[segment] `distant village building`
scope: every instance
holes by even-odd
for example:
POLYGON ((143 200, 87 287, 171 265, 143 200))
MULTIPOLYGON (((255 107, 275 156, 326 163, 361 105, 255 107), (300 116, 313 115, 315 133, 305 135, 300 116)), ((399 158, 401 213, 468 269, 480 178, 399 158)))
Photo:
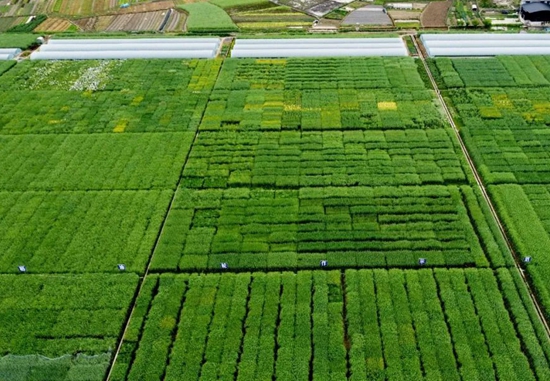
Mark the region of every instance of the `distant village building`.
POLYGON ((523 1, 520 6, 520 10, 519 15, 521 20, 525 25, 534 26, 542 26, 550 23, 550 1, 523 1))

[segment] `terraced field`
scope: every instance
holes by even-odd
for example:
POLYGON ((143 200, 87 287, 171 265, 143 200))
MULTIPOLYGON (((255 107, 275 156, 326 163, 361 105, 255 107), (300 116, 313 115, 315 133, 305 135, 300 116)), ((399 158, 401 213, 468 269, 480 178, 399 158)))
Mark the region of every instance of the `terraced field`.
MULTIPOLYGON (((419 62, 409 58, 151 60, 50 62, 30 61, 0 66, 0 237, 0 380, 325 380, 545 380, 549 378, 550 341, 454 134, 419 62)), ((540 298, 549 306, 544 253, 550 229, 547 207, 550 202, 544 135, 548 78, 544 58, 435 61, 430 63, 461 126, 461 131, 520 253, 535 258, 527 268, 540 298), (524 90, 530 83, 538 86, 533 92, 524 90)))

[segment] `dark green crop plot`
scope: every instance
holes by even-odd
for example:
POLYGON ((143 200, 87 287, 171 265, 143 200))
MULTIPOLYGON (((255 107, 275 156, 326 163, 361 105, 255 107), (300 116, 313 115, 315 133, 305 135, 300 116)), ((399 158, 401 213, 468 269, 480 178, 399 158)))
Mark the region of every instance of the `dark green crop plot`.
POLYGON ((112 189, 133 190, 166 189, 175 188, 181 168, 192 142, 194 133, 182 133, 88 134, 64 134, 0 136, 0 156, 2 160, 0 176, 0 189, 7 190, 91 190, 112 189))
POLYGON ((519 317, 529 319, 508 271, 502 268, 498 282, 491 270, 437 270, 401 270, 319 271, 291 273, 200 275, 163 275, 149 277, 147 289, 159 290, 153 298, 147 293, 141 301, 141 313, 133 319, 127 337, 127 353, 117 364, 114 380, 185 380, 208 379, 245 381, 262 379, 295 380, 319 379, 352 380, 503 380, 532 380, 548 375, 548 363, 544 356, 531 368, 529 357, 540 356, 549 346, 523 324, 516 329, 514 319, 506 309, 505 302, 513 300, 519 317), (506 287, 505 297, 500 294, 499 282, 506 287), (134 333, 140 329, 144 331, 139 339, 134 333))
POLYGON ((101 191, 27 192, 0 192, 0 253, 0 272, 16 272, 19 265, 26 265, 30 272, 103 272, 116 271, 117 264, 125 264, 129 270, 137 272, 143 271, 173 191, 101 191))
POLYGON ((185 168, 183 185, 190 188, 200 188, 246 186, 276 187, 382 185, 407 185, 464 183, 466 179, 452 141, 447 131, 443 129, 392 131, 374 131, 276 132, 200 132, 185 168))
POLYGON ((9 70, 14 66, 16 65, 16 62, 13 60, 9 60, 11 61, 4 61, 0 62, 0 76, 9 70))
POLYGON ((13 381, 36 380, 81 380, 100 381, 104 379, 111 355, 121 331, 125 317, 136 288, 138 279, 137 275, 102 275, 97 274, 76 276, 8 275, 0 275, 0 292, 2 296, 0 300, 0 355, 9 355, 0 359, 0 379, 13 381), (36 356, 37 353, 47 357, 36 356))
MULTIPOLYGON (((320 260, 327 259, 333 266, 415 266, 419 257, 426 257, 432 265, 482 264, 487 262, 469 217, 459 187, 427 186, 422 187, 381 187, 377 188, 357 187, 302 188, 298 190, 237 189, 219 190, 192 190, 183 188, 178 191, 175 204, 168 217, 167 224, 153 263, 153 268, 176 270, 219 268, 222 261, 235 268, 253 269, 318 267, 320 260)), ((469 203, 477 204, 474 197, 469 203)))

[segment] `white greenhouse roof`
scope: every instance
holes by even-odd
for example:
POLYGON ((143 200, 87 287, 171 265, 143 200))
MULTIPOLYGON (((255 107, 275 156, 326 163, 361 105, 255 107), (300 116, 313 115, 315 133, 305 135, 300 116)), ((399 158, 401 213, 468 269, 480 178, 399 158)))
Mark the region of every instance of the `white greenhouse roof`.
POLYGON ((200 50, 217 50, 218 44, 214 42, 212 43, 196 43, 192 44, 184 43, 163 43, 159 44, 147 43, 141 44, 137 43, 119 44, 71 44, 51 45, 49 44, 41 46, 40 51, 44 52, 49 51, 49 52, 58 51, 99 51, 122 50, 200 50))
POLYGON ((550 54, 550 35, 540 34, 531 34, 523 33, 521 34, 422 34, 421 39, 429 56, 433 57, 440 56, 485 56, 508 55, 543 55, 550 54))
POLYGON ((291 57, 326 57, 349 56, 408 56, 408 51, 403 40, 399 38, 309 38, 307 39, 257 39, 237 40, 231 53, 231 57, 266 58, 291 57))
POLYGON ((10 60, 14 58, 17 55, 21 53, 21 49, 15 48, 1 48, 0 51, 0 60, 10 60))
POLYGON ((119 50, 117 51, 107 50, 101 51, 73 51, 69 52, 63 51, 53 51, 35 52, 30 56, 31 60, 81 60, 104 59, 156 59, 173 59, 196 58, 213 58, 216 53, 210 50, 119 50))
POLYGON ((134 58, 155 59, 214 58, 216 54, 221 41, 219 38, 166 38, 152 39, 83 39, 51 40, 48 44, 42 45, 38 51, 33 52, 30 56, 31 60, 77 60, 100 59, 130 59, 134 58))
POLYGON ((135 38, 133 39, 50 39, 48 43, 50 45, 75 44, 117 44, 140 43, 153 43, 157 44, 172 43, 218 43, 220 38, 135 38))

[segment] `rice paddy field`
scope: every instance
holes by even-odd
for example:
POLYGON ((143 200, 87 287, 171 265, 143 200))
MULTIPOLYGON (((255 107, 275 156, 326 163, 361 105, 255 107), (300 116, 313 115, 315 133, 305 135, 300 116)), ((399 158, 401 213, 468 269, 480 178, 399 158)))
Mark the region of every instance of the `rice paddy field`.
MULTIPOLYGON (((424 70, 418 59, 390 58, 73 61, 27 61, 0 67, 0 294, 0 380, 239 380, 550 380, 550 342, 525 285, 424 70)), ((549 261, 545 252, 550 243, 550 191, 547 143, 549 73, 546 58, 504 58, 480 60, 440 59, 430 61, 431 68, 518 253, 534 259, 525 269, 548 318, 550 307, 549 261)))

